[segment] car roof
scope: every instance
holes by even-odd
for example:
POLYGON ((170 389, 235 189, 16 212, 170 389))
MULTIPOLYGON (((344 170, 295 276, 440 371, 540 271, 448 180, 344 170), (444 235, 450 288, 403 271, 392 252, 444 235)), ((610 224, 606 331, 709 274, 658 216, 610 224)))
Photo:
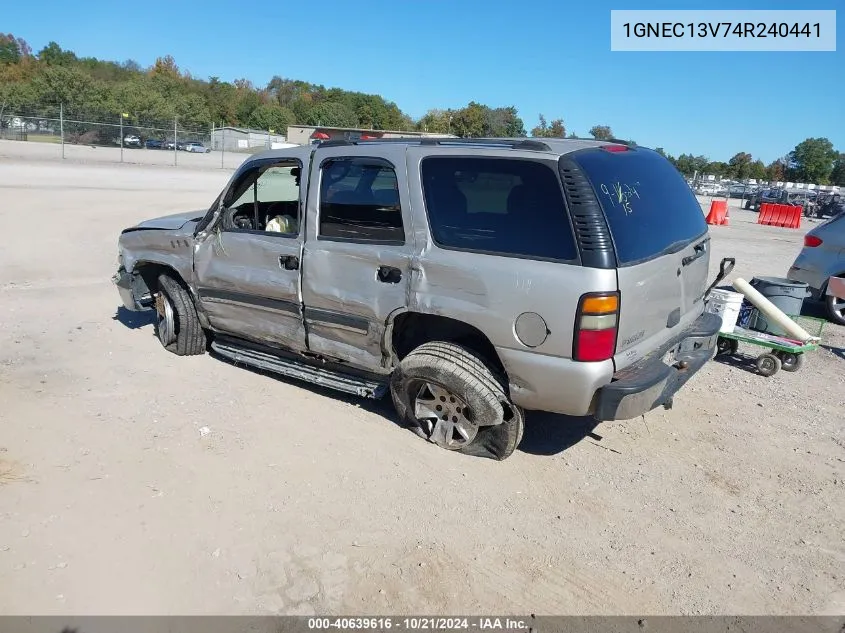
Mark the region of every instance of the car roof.
POLYGON ((614 139, 606 140, 550 138, 483 138, 404 137, 400 138, 356 140, 333 140, 323 141, 315 145, 304 145, 297 148, 284 148, 276 150, 268 150, 254 155, 249 161, 292 157, 296 155, 292 150, 305 148, 309 151, 325 147, 397 145, 452 148, 461 146, 482 151, 486 149, 511 149, 558 155, 562 155, 586 148, 614 145, 633 145, 629 142, 614 139))

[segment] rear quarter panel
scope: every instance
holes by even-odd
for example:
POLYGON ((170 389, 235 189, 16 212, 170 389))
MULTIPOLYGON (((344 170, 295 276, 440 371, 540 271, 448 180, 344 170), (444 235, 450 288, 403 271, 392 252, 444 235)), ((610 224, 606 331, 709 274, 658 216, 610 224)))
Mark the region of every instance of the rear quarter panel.
MULTIPOLYGON (((578 363, 571 360, 576 313, 581 295, 588 292, 615 291, 617 286, 616 270, 600 270, 564 263, 453 250, 438 247, 431 238, 420 177, 420 162, 425 153, 417 148, 410 148, 407 155, 408 179, 410 191, 415 250, 411 268, 409 310, 453 318, 474 326, 491 340, 508 372, 514 402, 529 409, 540 409, 575 415, 585 415, 596 388, 610 381, 613 371, 612 360, 596 363, 578 363), (547 339, 535 347, 526 346, 516 335, 515 324, 519 316, 525 313, 534 313, 541 316, 547 327, 547 339)), ((536 154, 507 151, 503 156, 537 158, 536 154)), ((463 155, 465 151, 439 148, 437 156, 448 154, 463 155)))
MULTIPOLYGON (((412 309, 460 319, 482 330, 496 347, 529 349, 518 340, 514 331, 514 321, 523 312, 536 312, 546 321, 550 333, 546 341, 535 349, 539 353, 571 359, 575 316, 580 296, 586 292, 615 291, 617 287, 616 271, 593 269, 563 263, 440 248, 433 242, 429 228, 420 176, 420 161, 428 154, 419 148, 409 148, 407 155, 408 181, 411 200, 413 236, 415 246, 410 305, 412 309)), ((538 159, 536 152, 515 152, 511 150, 490 150, 485 156, 538 159)), ((437 155, 467 155, 467 150, 438 148, 437 155)))

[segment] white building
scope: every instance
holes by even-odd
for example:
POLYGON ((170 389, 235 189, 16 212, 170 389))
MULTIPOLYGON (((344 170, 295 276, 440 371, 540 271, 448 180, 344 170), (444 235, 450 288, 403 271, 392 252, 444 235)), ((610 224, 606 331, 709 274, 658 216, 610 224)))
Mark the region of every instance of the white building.
POLYGON ((244 151, 254 148, 276 149, 289 146, 284 135, 258 130, 227 126, 213 129, 211 139, 211 148, 215 150, 234 151, 244 151))

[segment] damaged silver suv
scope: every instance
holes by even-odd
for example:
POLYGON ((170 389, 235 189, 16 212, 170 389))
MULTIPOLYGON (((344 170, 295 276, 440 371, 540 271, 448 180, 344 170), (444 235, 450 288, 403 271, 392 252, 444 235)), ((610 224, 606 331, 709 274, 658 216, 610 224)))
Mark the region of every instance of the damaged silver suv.
POLYGON ((209 349, 230 360, 360 396, 378 398, 390 393, 400 418, 423 437, 443 448, 502 460, 521 442, 525 410, 542 410, 603 421, 635 418, 661 405, 668 408, 676 391, 714 355, 721 318, 703 311, 710 255, 708 230, 700 207, 680 173, 657 152, 616 142, 518 139, 398 139, 374 141, 337 141, 265 152, 246 160, 208 210, 149 220, 121 232, 116 283, 127 310, 155 309, 157 337, 166 349, 178 355, 202 354, 209 349))

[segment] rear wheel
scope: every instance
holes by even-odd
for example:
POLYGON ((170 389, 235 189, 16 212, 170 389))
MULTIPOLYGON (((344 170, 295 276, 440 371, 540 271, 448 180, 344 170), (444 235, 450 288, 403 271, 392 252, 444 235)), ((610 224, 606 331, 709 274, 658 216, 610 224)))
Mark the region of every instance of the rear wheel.
POLYGON ((791 372, 798 371, 803 366, 804 360, 803 352, 798 354, 786 352, 780 352, 778 355, 781 361, 781 367, 784 371, 791 372))
POLYGON ((722 337, 719 337, 717 344, 717 355, 735 355, 738 350, 738 341, 722 337))
POLYGON ((419 346, 404 358, 391 377, 391 395, 400 418, 420 436, 442 448, 471 455, 503 460, 512 454, 521 440, 524 427, 524 412, 509 400, 501 379, 475 352, 456 344, 444 342, 431 342, 419 346))
POLYGON ((831 295, 827 295, 825 300, 826 304, 826 307, 830 320, 840 325, 845 325, 845 299, 835 297, 831 295))
POLYGON ((781 368, 782 363, 779 357, 771 353, 766 353, 761 355, 757 358, 756 365, 758 372, 765 377, 769 377, 777 373, 781 368))
POLYGON ((155 295, 155 307, 158 317, 156 325, 156 335, 164 348, 178 355, 184 356, 204 354, 206 347, 206 337, 200 323, 192 297, 182 283, 169 274, 161 274, 158 279, 158 291, 155 295))

